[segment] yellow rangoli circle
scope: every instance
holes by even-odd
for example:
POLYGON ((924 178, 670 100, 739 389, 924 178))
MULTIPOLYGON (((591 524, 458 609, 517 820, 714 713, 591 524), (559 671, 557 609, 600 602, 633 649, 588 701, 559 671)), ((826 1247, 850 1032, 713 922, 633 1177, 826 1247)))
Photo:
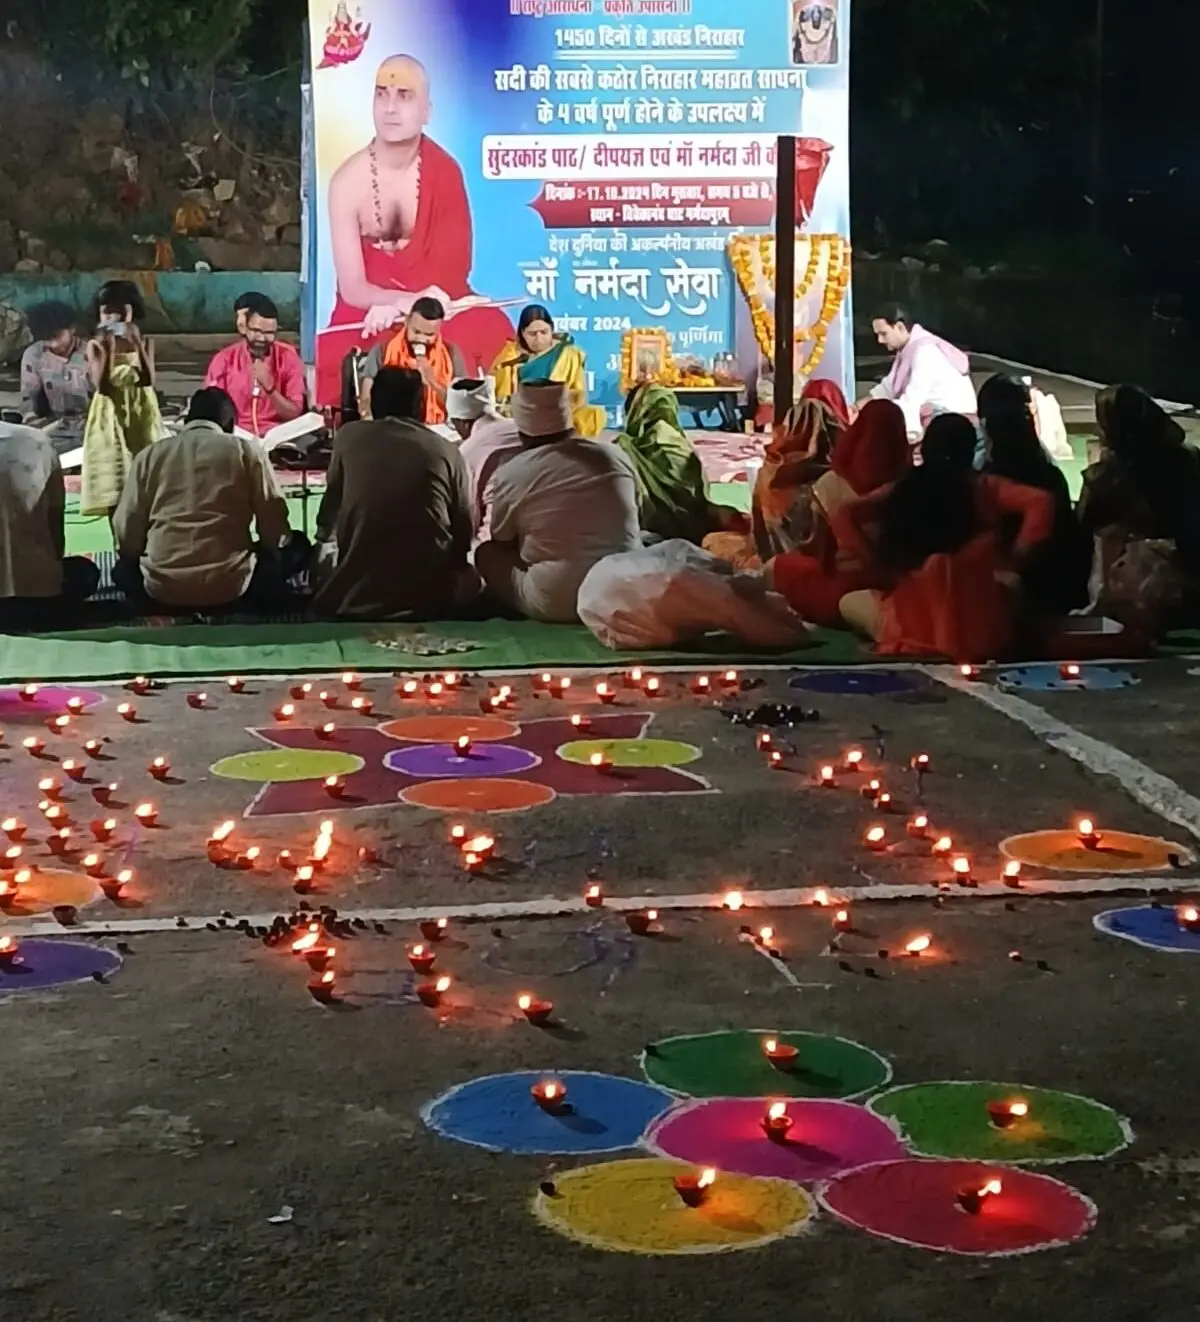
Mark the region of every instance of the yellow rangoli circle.
POLYGON ((800 1185, 788 1181, 719 1173, 702 1206, 687 1208, 675 1191, 672 1178, 693 1168, 670 1160, 643 1157, 576 1168, 553 1176, 553 1194, 540 1189, 532 1207, 537 1218, 550 1228, 567 1237, 599 1249, 645 1255, 705 1254, 756 1247, 801 1231, 815 1214, 814 1202, 800 1185))

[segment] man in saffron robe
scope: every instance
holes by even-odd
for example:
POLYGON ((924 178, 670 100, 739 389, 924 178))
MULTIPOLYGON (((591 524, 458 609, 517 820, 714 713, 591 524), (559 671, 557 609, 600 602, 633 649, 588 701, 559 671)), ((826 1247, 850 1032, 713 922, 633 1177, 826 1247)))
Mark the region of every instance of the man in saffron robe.
POLYGON ((420 297, 432 297, 444 305, 447 315, 446 338, 460 349, 467 374, 484 375, 514 331, 506 313, 471 291, 472 221, 462 172, 456 160, 424 133, 431 112, 426 70, 412 57, 397 54, 385 60, 377 73, 374 100, 375 136, 368 145, 348 158, 333 175, 329 187, 329 221, 338 294, 328 329, 319 336, 316 391, 322 405, 339 402, 341 362, 354 346, 367 347, 402 320, 420 297))
POLYGON ((463 359, 456 347, 447 343, 442 334, 445 312, 440 302, 430 297, 423 297, 415 302, 400 332, 388 341, 377 344, 365 360, 360 405, 369 408, 373 381, 381 367, 397 367, 418 371, 424 386, 419 421, 428 426, 447 422, 446 399, 451 383, 463 375, 463 359))

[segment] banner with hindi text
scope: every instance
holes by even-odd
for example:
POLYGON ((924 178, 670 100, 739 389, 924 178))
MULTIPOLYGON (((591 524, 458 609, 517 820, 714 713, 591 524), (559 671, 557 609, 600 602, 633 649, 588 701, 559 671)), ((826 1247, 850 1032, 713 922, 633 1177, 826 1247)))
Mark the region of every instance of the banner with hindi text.
MULTIPOLYGON (((758 372, 764 335, 762 271, 769 286, 770 254, 763 250, 757 283, 729 253, 732 235, 769 233, 773 223, 777 135, 799 135, 797 191, 804 230, 848 241, 848 0, 443 0, 310 0, 315 258, 313 277, 319 399, 336 403, 341 362, 353 346, 370 346, 421 294, 434 293, 449 309, 444 335, 459 349, 469 371, 487 371, 527 302, 543 303, 587 355, 592 399, 613 411, 620 403, 620 339, 626 329, 664 327, 677 358, 693 356, 706 363, 735 348, 748 378, 758 372)), ((798 328, 811 330, 798 367, 819 341, 822 358, 816 373, 853 389, 849 302, 824 298, 818 285, 842 268, 842 298, 849 273, 829 256, 806 267, 798 257, 798 328)))

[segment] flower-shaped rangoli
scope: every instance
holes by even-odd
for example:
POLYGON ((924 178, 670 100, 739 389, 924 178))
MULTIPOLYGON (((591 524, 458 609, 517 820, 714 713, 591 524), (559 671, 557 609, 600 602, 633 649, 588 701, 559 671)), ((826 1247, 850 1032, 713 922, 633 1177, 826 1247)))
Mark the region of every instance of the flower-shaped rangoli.
POLYGON ((373 727, 339 727, 329 739, 310 726, 280 724, 248 731, 271 747, 223 759, 211 769, 225 778, 265 782, 246 809, 246 816, 299 814, 391 804, 399 800, 413 805, 457 811, 515 811, 550 802, 559 794, 577 796, 714 792, 708 781, 681 766, 700 757, 699 750, 688 744, 645 737, 653 714, 620 712, 592 715, 589 726, 582 730, 565 717, 512 721, 494 716, 426 715, 389 720, 373 727), (324 782, 328 776, 341 776, 345 788, 340 799, 331 799, 324 782), (591 764, 590 751, 603 751, 606 764, 601 770, 591 764), (462 734, 472 742, 465 756, 455 746, 462 734))

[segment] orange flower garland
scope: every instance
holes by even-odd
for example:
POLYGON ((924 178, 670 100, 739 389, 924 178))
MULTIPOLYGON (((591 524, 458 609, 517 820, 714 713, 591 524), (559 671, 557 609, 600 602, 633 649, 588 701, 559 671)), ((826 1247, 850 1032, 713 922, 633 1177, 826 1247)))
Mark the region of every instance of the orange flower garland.
MULTIPOLYGON (((797 244, 807 244, 807 255, 802 272, 798 271, 794 293, 797 300, 805 299, 813 290, 824 261, 826 265, 819 313, 811 325, 796 328, 795 339, 801 343, 812 343, 801 372, 810 376, 824 357, 829 329, 841 309, 849 283, 851 246, 838 234, 815 234, 798 237, 797 244)), ((735 275, 749 306, 756 342, 764 357, 772 362, 774 354, 775 319, 759 292, 762 283, 773 288, 775 281, 775 242, 771 235, 737 235, 729 240, 728 253, 735 275)))

